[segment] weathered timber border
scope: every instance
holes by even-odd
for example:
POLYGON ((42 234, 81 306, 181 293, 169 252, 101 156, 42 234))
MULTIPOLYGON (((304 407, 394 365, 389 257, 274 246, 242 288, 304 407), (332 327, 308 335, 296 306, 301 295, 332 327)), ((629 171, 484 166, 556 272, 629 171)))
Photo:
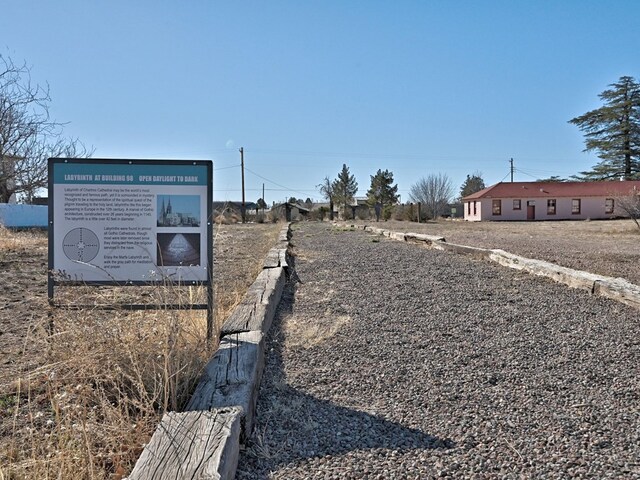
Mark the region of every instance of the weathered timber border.
POLYGON ((248 290, 245 296, 223 325, 220 334, 220 346, 207 365, 190 401, 183 412, 172 412, 165 414, 150 442, 145 448, 128 479, 133 480, 188 479, 203 478, 214 480, 235 479, 240 447, 250 436, 253 427, 256 403, 265 360, 264 341, 271 325, 287 279, 291 263, 290 248, 291 229, 289 222, 281 230, 275 247, 270 250, 263 264, 263 269, 248 290))
POLYGON ((488 260, 507 267, 546 277, 574 288, 582 289, 588 291, 592 294, 603 296, 640 309, 640 286, 633 284, 625 279, 610 277, 564 267, 545 261, 523 257, 498 249, 491 249, 447 243, 445 237, 413 233, 405 233, 392 231, 366 225, 348 223, 343 225, 400 241, 418 243, 439 250, 472 256, 476 258, 488 260))

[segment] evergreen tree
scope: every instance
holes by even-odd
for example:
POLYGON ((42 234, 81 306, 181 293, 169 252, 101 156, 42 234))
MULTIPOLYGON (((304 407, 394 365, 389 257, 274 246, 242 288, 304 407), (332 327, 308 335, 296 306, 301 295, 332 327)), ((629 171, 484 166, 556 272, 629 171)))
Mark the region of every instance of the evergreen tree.
POLYGON ((393 184, 393 173, 387 170, 383 171, 379 169, 376 174, 371 176, 371 186, 367 193, 367 200, 370 205, 376 207, 376 217, 379 222, 379 212, 384 211, 384 207, 393 205, 398 202, 399 195, 397 194, 398 186, 393 184))
POLYGON ((559 176, 551 176, 549 177, 540 179, 536 179, 536 182, 556 183, 560 183, 565 182, 568 180, 559 176))
POLYGON ((350 174, 348 167, 343 163, 343 168, 336 179, 333 183, 332 186, 334 194, 334 201, 340 205, 343 205, 345 210, 352 201, 358 189, 358 185, 354 175, 350 174))
POLYGON ((602 160, 589 171, 581 172, 582 180, 599 180, 616 179, 623 177, 628 180, 640 177, 640 85, 633 77, 623 76, 616 83, 609 85, 611 89, 606 90, 599 95, 600 99, 604 102, 603 106, 572 119, 568 122, 578 126, 585 135, 585 151, 595 151, 602 160))
POLYGON ((467 175, 465 180, 461 187, 460 194, 460 199, 484 189, 485 185, 481 172, 477 171, 471 175, 467 175))

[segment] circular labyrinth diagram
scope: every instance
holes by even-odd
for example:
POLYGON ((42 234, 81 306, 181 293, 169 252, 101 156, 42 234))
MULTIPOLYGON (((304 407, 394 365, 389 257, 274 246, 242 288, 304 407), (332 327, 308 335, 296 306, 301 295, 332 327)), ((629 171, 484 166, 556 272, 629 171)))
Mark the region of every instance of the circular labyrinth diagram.
POLYGON ((69 231, 64 238, 63 243, 63 250, 65 255, 72 261, 89 262, 95 258, 100 248, 98 237, 94 232, 86 228, 76 228, 69 231))

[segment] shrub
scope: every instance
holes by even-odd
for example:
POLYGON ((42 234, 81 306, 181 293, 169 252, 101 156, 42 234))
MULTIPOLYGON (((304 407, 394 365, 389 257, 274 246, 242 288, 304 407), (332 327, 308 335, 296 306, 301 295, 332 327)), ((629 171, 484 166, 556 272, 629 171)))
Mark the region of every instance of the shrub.
POLYGON ((281 214, 281 212, 277 209, 273 209, 268 213, 267 217, 268 221, 272 223, 276 223, 280 220, 281 214))
POLYGON ((358 219, 363 220, 368 220, 370 217, 370 212, 369 208, 363 207, 358 207, 356 211, 356 215, 358 219))
POLYGON ((412 203, 409 204, 404 207, 404 216, 403 220, 405 220, 415 222, 417 218, 417 207, 412 203))
POLYGON ((391 219, 393 212, 394 214, 395 206, 393 205, 384 205, 382 213, 382 217, 384 221, 389 221, 387 220, 391 219))

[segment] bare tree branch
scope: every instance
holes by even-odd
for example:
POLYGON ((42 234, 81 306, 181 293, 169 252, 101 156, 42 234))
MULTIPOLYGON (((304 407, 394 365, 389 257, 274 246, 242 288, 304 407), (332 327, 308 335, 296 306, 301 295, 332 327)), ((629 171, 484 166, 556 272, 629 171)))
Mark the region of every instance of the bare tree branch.
POLYGON ((451 180, 446 174, 431 174, 420 179, 410 188, 410 199, 414 202, 424 204, 427 210, 427 213, 431 218, 436 219, 440 216, 449 202, 453 195, 453 189, 451 180))
POLYGON ((624 212, 627 216, 633 220, 636 226, 640 229, 640 191, 632 190, 628 195, 624 196, 619 196, 615 197, 616 207, 624 212))
POLYGON ((330 215, 330 220, 333 221, 334 213, 334 193, 333 184, 327 175, 324 179, 321 184, 317 185, 316 187, 323 196, 325 198, 329 201, 330 205, 329 213, 330 215))
POLYGON ((47 159, 54 156, 77 157, 90 157, 93 151, 85 147, 78 139, 62 137, 64 124, 51 119, 49 113, 50 98, 48 86, 32 85, 30 70, 25 63, 19 65, 14 63, 12 59, 0 55, 0 203, 7 203, 18 194, 27 202, 31 202, 37 190, 47 185, 47 159))

